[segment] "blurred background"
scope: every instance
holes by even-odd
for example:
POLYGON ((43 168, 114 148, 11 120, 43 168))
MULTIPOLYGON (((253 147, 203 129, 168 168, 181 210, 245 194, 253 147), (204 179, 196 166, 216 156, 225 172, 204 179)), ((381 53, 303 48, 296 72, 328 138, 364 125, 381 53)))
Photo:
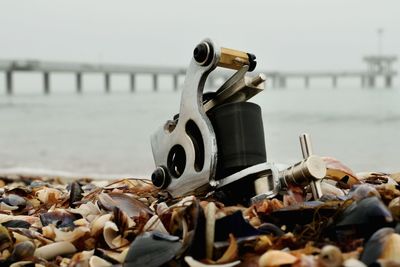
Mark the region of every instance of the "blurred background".
MULTIPOLYGON (((0 173, 26 173, 115 177, 122 176, 149 177, 154 167, 149 136, 168 119, 178 112, 185 69, 190 61, 193 49, 203 38, 210 37, 222 46, 250 52, 257 56, 257 70, 267 74, 266 90, 252 99, 262 107, 268 161, 289 164, 302 160, 298 137, 303 131, 311 134, 315 153, 322 156, 332 156, 342 161, 355 171, 400 171, 400 83, 397 74, 400 64, 395 60, 400 54, 400 1, 333 0, 329 1, 312 0, 292 1, 286 0, 210 1, 132 1, 64 0, 10 1, 0 0, 0 173), (180 75, 143 73, 104 72, 92 70, 118 65, 158 71, 180 71, 180 75)), ((207 85, 207 90, 215 90, 223 81, 222 77, 207 85)))

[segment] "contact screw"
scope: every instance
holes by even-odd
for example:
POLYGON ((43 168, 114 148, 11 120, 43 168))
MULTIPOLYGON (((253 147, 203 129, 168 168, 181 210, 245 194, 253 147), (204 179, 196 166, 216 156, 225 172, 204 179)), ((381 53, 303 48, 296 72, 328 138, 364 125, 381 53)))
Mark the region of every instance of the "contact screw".
POLYGON ((321 181, 326 175, 326 165, 320 156, 312 155, 312 150, 310 138, 309 134, 300 134, 300 142, 303 155, 303 160, 292 166, 280 172, 280 182, 283 189, 287 188, 289 184, 293 184, 303 186, 311 185, 312 193, 314 199, 318 199, 322 196, 321 181))

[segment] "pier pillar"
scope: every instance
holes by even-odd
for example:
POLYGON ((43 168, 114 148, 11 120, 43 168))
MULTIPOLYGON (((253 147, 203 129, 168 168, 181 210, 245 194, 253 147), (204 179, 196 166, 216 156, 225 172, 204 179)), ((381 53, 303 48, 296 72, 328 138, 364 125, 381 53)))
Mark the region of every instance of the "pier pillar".
POLYGON ((392 77, 390 76, 386 76, 385 79, 385 87, 387 88, 391 88, 392 86, 392 77))
POLYGON ((375 77, 373 76, 369 76, 368 79, 368 87, 370 88, 374 88, 375 86, 375 77))
POLYGON ((158 78, 157 74, 153 74, 153 89, 154 91, 158 91, 158 78))
POLYGON ((135 74, 130 74, 130 91, 133 92, 135 91, 135 74))
POLYGON ((105 92, 108 93, 110 92, 110 75, 109 73, 105 73, 105 77, 104 75, 105 81, 105 92))
POLYGON ((305 88, 309 88, 309 78, 307 75, 305 78, 305 88))
POLYGON ((332 86, 333 88, 337 88, 337 76, 332 76, 332 86))
POLYGON ((174 74, 176 75, 173 75, 173 87, 174 91, 177 91, 178 89, 178 78, 179 78, 178 74, 174 74))
POLYGON ((44 72, 43 75, 44 91, 44 92, 46 95, 50 93, 50 77, 48 72, 44 72))
POLYGON ((82 73, 76 73, 76 85, 77 93, 82 93, 82 73))
POLYGON ((285 88, 286 86, 286 78, 284 77, 279 77, 279 87, 281 88, 285 88))
POLYGON ((361 76, 361 88, 365 88, 366 86, 366 77, 365 76, 361 76))
POLYGON ((11 70, 8 71, 7 72, 6 70, 5 75, 6 91, 8 95, 12 95, 13 93, 13 75, 11 70))

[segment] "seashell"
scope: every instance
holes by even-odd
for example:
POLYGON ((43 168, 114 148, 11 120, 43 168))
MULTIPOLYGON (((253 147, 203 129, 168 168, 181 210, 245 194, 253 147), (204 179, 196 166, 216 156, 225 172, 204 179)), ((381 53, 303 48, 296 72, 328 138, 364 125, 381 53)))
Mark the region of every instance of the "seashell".
POLYGON ((8 247, 12 246, 12 239, 9 232, 7 228, 0 224, 0 252, 4 249, 8 248, 8 247))
POLYGON ((19 267, 28 266, 26 265, 32 266, 32 264, 35 264, 31 261, 18 261, 20 262, 16 262, 8 266, 11 267, 19 267))
POLYGON ((394 220, 390 212, 387 208, 385 204, 378 198, 374 196, 374 197, 365 198, 358 202, 354 202, 344 210, 340 217, 336 221, 336 228, 338 232, 342 229, 351 228, 356 231, 356 235, 363 237, 367 239, 377 230, 388 225, 388 224, 394 220))
POLYGON ((90 230, 88 227, 79 227, 75 228, 73 231, 64 231, 55 227, 51 225, 53 228, 55 235, 54 241, 65 241, 72 242, 82 237, 87 233, 91 231, 90 230))
POLYGON ((28 229, 31 225, 29 222, 22 220, 9 220, 11 221, 7 221, 1 224, 4 226, 10 228, 24 228, 28 229))
POLYGON ((122 252, 118 252, 109 250, 99 249, 97 250, 100 251, 104 256, 105 254, 105 258, 107 258, 111 259, 110 261, 114 260, 115 261, 119 263, 123 263, 124 262, 126 257, 129 250, 129 247, 126 247, 122 252))
POLYGON ((350 192, 349 195, 352 198, 356 201, 359 201, 365 198, 373 196, 380 198, 380 195, 376 188, 369 184, 362 184, 360 185, 354 186, 355 190, 350 192))
POLYGON ((116 225, 117 225, 120 232, 123 233, 127 230, 133 228, 131 227, 135 226, 135 222, 123 211, 117 207, 114 207, 113 214, 114 221, 116 225))
POLYGON ((343 267, 367 267, 364 263, 356 259, 352 258, 348 259, 343 262, 343 267))
POLYGON ((365 245, 362 253, 360 259, 362 262, 368 266, 374 263, 379 259, 392 260, 400 260, 400 256, 399 252, 400 248, 400 235, 394 232, 394 228, 382 228, 375 232, 368 241, 365 245))
POLYGON ((83 196, 83 191, 79 183, 77 182, 73 182, 71 185, 71 187, 69 199, 69 203, 70 207, 74 208, 75 206, 75 202, 77 202, 81 200, 83 196))
POLYGON ((107 193, 101 193, 98 198, 100 202, 106 209, 111 210, 115 207, 117 207, 123 211, 126 212, 129 217, 134 217, 139 216, 140 212, 144 211, 149 214, 153 213, 148 207, 148 206, 144 204, 140 201, 134 198, 122 193, 115 192, 107 193))
POLYGON ((283 230, 274 224, 270 223, 263 223, 256 229, 261 233, 259 234, 267 235, 271 235, 279 237, 284 235, 285 233, 286 232, 282 231, 283 230))
POLYGON ((214 202, 209 202, 206 207, 205 209, 206 227, 205 232, 206 230, 205 242, 206 240, 206 256, 208 259, 212 259, 213 254, 213 250, 215 231, 216 211, 216 207, 214 202))
POLYGON ((94 220, 92 221, 90 229, 91 229, 91 235, 93 236, 97 236, 104 227, 105 223, 111 219, 112 215, 110 214, 106 214, 99 216, 94 220))
POLYGON ((175 236, 164 235, 164 234, 153 232, 146 232, 139 236, 134 240, 130 246, 128 253, 125 259, 124 266, 127 267, 145 266, 148 267, 156 267, 160 266, 174 258, 183 245, 179 242, 179 238, 175 236))
POLYGON ((388 238, 385 243, 383 247, 383 251, 381 254, 380 258, 385 260, 389 260, 396 261, 400 263, 400 235, 396 233, 392 233, 388 238))
POLYGON ((79 252, 74 254, 70 261, 69 266, 87 266, 88 263, 90 259, 94 254, 95 250, 94 249, 92 250, 79 252))
POLYGON ((97 256, 92 256, 89 261, 89 266, 92 267, 106 267, 111 266, 113 265, 109 262, 97 256))
POLYGON ((323 180, 321 183, 321 188, 324 196, 325 195, 343 196, 345 195, 343 191, 334 185, 331 184, 327 181, 323 180))
POLYGON ((61 190, 60 192, 59 190, 52 188, 44 187, 44 188, 37 191, 36 194, 37 198, 43 203, 47 204, 48 203, 56 203, 62 196, 61 190))
POLYGON ((143 231, 147 232, 154 231, 159 232, 165 234, 169 234, 160 219, 157 215, 153 215, 146 223, 143 228, 143 231))
POLYGON ((393 199, 389 202, 388 208, 393 216, 397 221, 400 221, 400 197, 397 197, 393 199))
POLYGON ((322 157, 322 158, 326 164, 327 170, 327 172, 326 177, 333 180, 343 182, 348 185, 351 186, 355 184, 359 184, 360 183, 359 179, 355 173, 348 167, 336 159, 331 157, 322 157))
POLYGON ((2 202, 0 204, 0 210, 8 210, 10 211, 17 210, 20 208, 17 206, 11 206, 6 203, 2 202))
POLYGON ((47 245, 37 248, 34 255, 37 257, 42 258, 46 260, 50 260, 56 257, 56 256, 69 254, 77 252, 76 251, 76 249, 74 245, 69 242, 65 241, 61 241, 63 242, 58 242, 47 245))
POLYGON ((70 212, 75 214, 79 214, 84 218, 90 222, 91 222, 98 217, 97 216, 102 214, 102 212, 97 205, 92 202, 89 202, 82 204, 77 208, 73 209, 69 209, 70 212))
POLYGON ((185 261, 189 266, 190 267, 213 267, 211 266, 220 267, 233 267, 238 265, 242 262, 238 261, 232 262, 231 263, 219 264, 205 264, 198 261, 197 261, 190 256, 186 256, 184 259, 185 261))
POLYGON ((10 257, 10 261, 12 262, 16 261, 20 261, 32 256, 33 256, 35 251, 36 247, 34 243, 30 241, 26 241, 16 244, 10 257))
POLYGON ((237 211, 231 215, 226 216, 220 219, 216 220, 215 225, 215 242, 221 241, 225 241, 229 239, 229 234, 231 233, 237 238, 243 237, 256 236, 260 235, 259 231, 248 223, 244 218, 241 211, 237 211))
POLYGON ((52 224, 56 226, 58 228, 62 228, 67 227, 73 229, 75 226, 74 221, 80 218, 77 215, 64 210, 59 209, 61 210, 57 210, 40 214, 40 220, 43 226, 48 226, 46 225, 52 224))
POLYGON ((294 256, 289 253, 283 251, 277 250, 270 250, 266 252, 259 258, 259 265, 260 267, 264 267, 286 265, 290 265, 295 263, 298 259, 294 256))
POLYGON ((105 241, 110 248, 115 249, 120 248, 129 244, 129 241, 128 241, 120 236, 117 225, 113 222, 111 221, 107 221, 104 226, 103 231, 103 236, 105 241))
POLYGON ((10 194, 3 198, 3 202, 4 202, 9 205, 12 206, 25 207, 27 203, 25 199, 22 197, 18 195, 14 194, 10 194))
POLYGON ((343 260, 343 256, 341 251, 338 247, 331 245, 327 245, 322 248, 320 253, 319 256, 319 262, 321 267, 338 267, 342 266, 343 260))
POLYGON ((221 257, 215 262, 218 263, 222 263, 231 262, 236 259, 237 259, 238 255, 238 247, 237 242, 235 238, 231 233, 229 236, 230 239, 229 244, 229 245, 227 249, 221 257))
POLYGON ((364 172, 360 173, 356 173, 359 178, 361 180, 367 183, 379 185, 382 184, 392 184, 396 185, 397 183, 391 178, 389 174, 380 172, 364 172))
POLYGON ((40 221, 38 217, 31 216, 19 215, 16 216, 4 214, 0 214, 0 223, 2 223, 14 220, 23 220, 31 224, 35 224, 39 222, 40 221))

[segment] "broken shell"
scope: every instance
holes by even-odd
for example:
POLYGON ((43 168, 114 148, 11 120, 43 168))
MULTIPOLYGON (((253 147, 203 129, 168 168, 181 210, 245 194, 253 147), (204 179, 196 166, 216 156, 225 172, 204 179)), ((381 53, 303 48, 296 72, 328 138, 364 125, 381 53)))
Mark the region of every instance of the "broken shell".
POLYGON ((123 211, 126 212, 129 217, 135 217, 139 215, 142 210, 149 214, 154 213, 144 203, 128 195, 122 193, 114 192, 108 193, 110 194, 103 193, 99 195, 98 199, 103 207, 109 210, 113 210, 114 207, 117 207, 123 211))
POLYGON ((132 267, 141 266, 152 267, 156 267, 160 266, 174 258, 178 251, 181 249, 182 245, 178 237, 174 236, 165 235, 160 233, 152 232, 147 232, 135 238, 130 247, 130 248, 126 257, 124 265, 126 267, 132 267))
POLYGON ((380 195, 376 188, 369 184, 362 184, 356 186, 354 191, 352 191, 349 193, 350 197, 354 199, 355 201, 359 201, 368 197, 376 196, 376 197, 380 198, 380 195))
POLYGON ((187 264, 191 267, 228 267, 233 267, 238 265, 242 262, 238 261, 232 262, 231 263, 219 264, 205 264, 198 261, 197 261, 190 256, 186 256, 184 259, 187 264))
POLYGON ((367 267, 364 263, 356 259, 352 258, 345 260, 343 264, 343 267, 367 267))
POLYGON ((322 249, 319 255, 319 261, 321 266, 324 267, 338 267, 342 266, 343 260, 342 252, 341 251, 338 247, 330 245, 325 245, 322 249))
POLYGON ((10 194, 3 198, 3 202, 4 202, 9 205, 12 206, 24 207, 26 204, 27 203, 25 199, 22 197, 15 194, 10 194))
POLYGON ((42 259, 49 260, 55 258, 56 256, 74 253, 76 252, 76 249, 74 245, 69 242, 63 241, 62 242, 58 242, 47 245, 37 248, 34 255, 37 257, 44 258, 42 259))
POLYGON ((386 241, 384 245, 382 254, 381 254, 380 258, 386 260, 391 260, 396 261, 400 263, 400 235, 396 233, 392 233, 386 241))
POLYGON ((153 215, 147 222, 144 226, 143 229, 143 231, 147 232, 154 231, 160 232, 165 234, 169 234, 160 219, 157 215, 153 215))
POLYGON ((64 231, 61 229, 59 229, 52 225, 49 225, 52 229, 53 230, 55 235, 54 240, 57 241, 67 241, 72 242, 80 238, 90 231, 89 228, 85 227, 78 227, 76 228, 72 231, 64 231))
POLYGON ((390 201, 388 207, 394 218, 398 221, 400 221, 400 197, 397 197, 390 201))
POLYGON ((58 228, 62 228, 67 227, 73 229, 75 226, 74 221, 80 218, 75 214, 70 213, 64 210, 55 210, 55 211, 43 213, 39 216, 43 226, 48 226, 46 225, 52 224, 58 228))
POLYGON ((340 217, 337 220, 336 224, 336 228, 337 232, 342 232, 339 230, 346 230, 347 228, 351 228, 355 231, 357 236, 363 237, 367 239, 376 231, 381 228, 390 225, 388 224, 394 220, 390 212, 387 208, 385 204, 378 198, 374 196, 374 197, 365 198, 358 202, 354 202, 344 210, 340 217), (370 222, 374 222, 373 224, 370 222))
POLYGON ((128 241, 120 236, 117 225, 113 222, 111 221, 107 221, 104 226, 103 231, 103 236, 105 241, 110 248, 115 249, 120 248, 129 244, 129 241, 128 241))
POLYGON ((31 225, 29 222, 22 220, 12 220, 2 223, 3 226, 10 228, 24 228, 28 229, 31 225))
POLYGON ((321 183, 321 189, 323 193, 323 195, 343 196, 345 195, 343 191, 330 183, 328 182, 331 180, 323 180, 321 183))
POLYGON ((35 251, 36 247, 34 243, 30 241, 26 241, 16 244, 11 255, 11 261, 20 261, 32 256, 33 256, 35 251))
POLYGON ((89 266, 92 267, 106 267, 111 266, 113 265, 109 262, 97 256, 92 256, 89 261, 89 266))
POLYGON ((18 261, 20 262, 16 262, 10 265, 9 267, 19 267, 28 266, 32 266, 32 264, 35 264, 31 261, 18 261))
POLYGON ((104 227, 105 223, 111 219, 112 215, 110 214, 105 214, 100 216, 99 216, 94 220, 92 221, 91 226, 91 235, 93 236, 97 236, 104 227))
POLYGON ((135 222, 123 211, 117 207, 114 207, 113 216, 115 224, 117 225, 120 232, 123 233, 134 226, 135 226, 135 222))
POLYGON ((44 187, 44 188, 37 191, 36 194, 37 198, 43 203, 54 203, 61 198, 62 194, 61 191, 58 190, 53 188, 44 187))
POLYGON ((77 202, 81 200, 83 196, 83 191, 79 183, 78 182, 74 182, 71 184, 71 188, 69 200, 70 207, 74 208, 75 206, 75 202, 77 202))
POLYGON ((9 232, 7 228, 0 224, 0 252, 4 249, 8 248, 8 247, 12 246, 12 239, 9 232))
POLYGON ((212 259, 213 254, 213 250, 215 231, 215 226, 216 216, 215 218, 216 212, 216 207, 214 202, 209 202, 206 207, 205 209, 206 227, 206 234, 205 238, 206 244, 206 256, 208 259, 212 259))
POLYGON ((380 258, 382 258, 383 254, 388 253, 384 255, 389 258, 386 259, 390 259, 390 255, 393 252, 398 254, 400 247, 398 234, 395 234, 393 228, 382 228, 375 232, 364 246, 364 249, 361 255, 360 260, 368 266, 376 262, 380 258), (395 235, 394 239, 391 235, 395 235), (393 250, 397 248, 397 251, 393 250), (389 250, 386 253, 385 250, 389 250))
POLYGON ((339 181, 351 186, 355 184, 359 184, 360 183, 359 179, 355 173, 348 167, 336 159, 331 157, 322 157, 322 158, 326 164, 327 169, 327 173, 326 177, 336 181, 339 181))
POLYGON ((259 266, 262 267, 269 267, 285 265, 290 265, 295 263, 298 259, 294 256, 289 253, 283 251, 277 250, 270 250, 266 252, 259 258, 259 266))

